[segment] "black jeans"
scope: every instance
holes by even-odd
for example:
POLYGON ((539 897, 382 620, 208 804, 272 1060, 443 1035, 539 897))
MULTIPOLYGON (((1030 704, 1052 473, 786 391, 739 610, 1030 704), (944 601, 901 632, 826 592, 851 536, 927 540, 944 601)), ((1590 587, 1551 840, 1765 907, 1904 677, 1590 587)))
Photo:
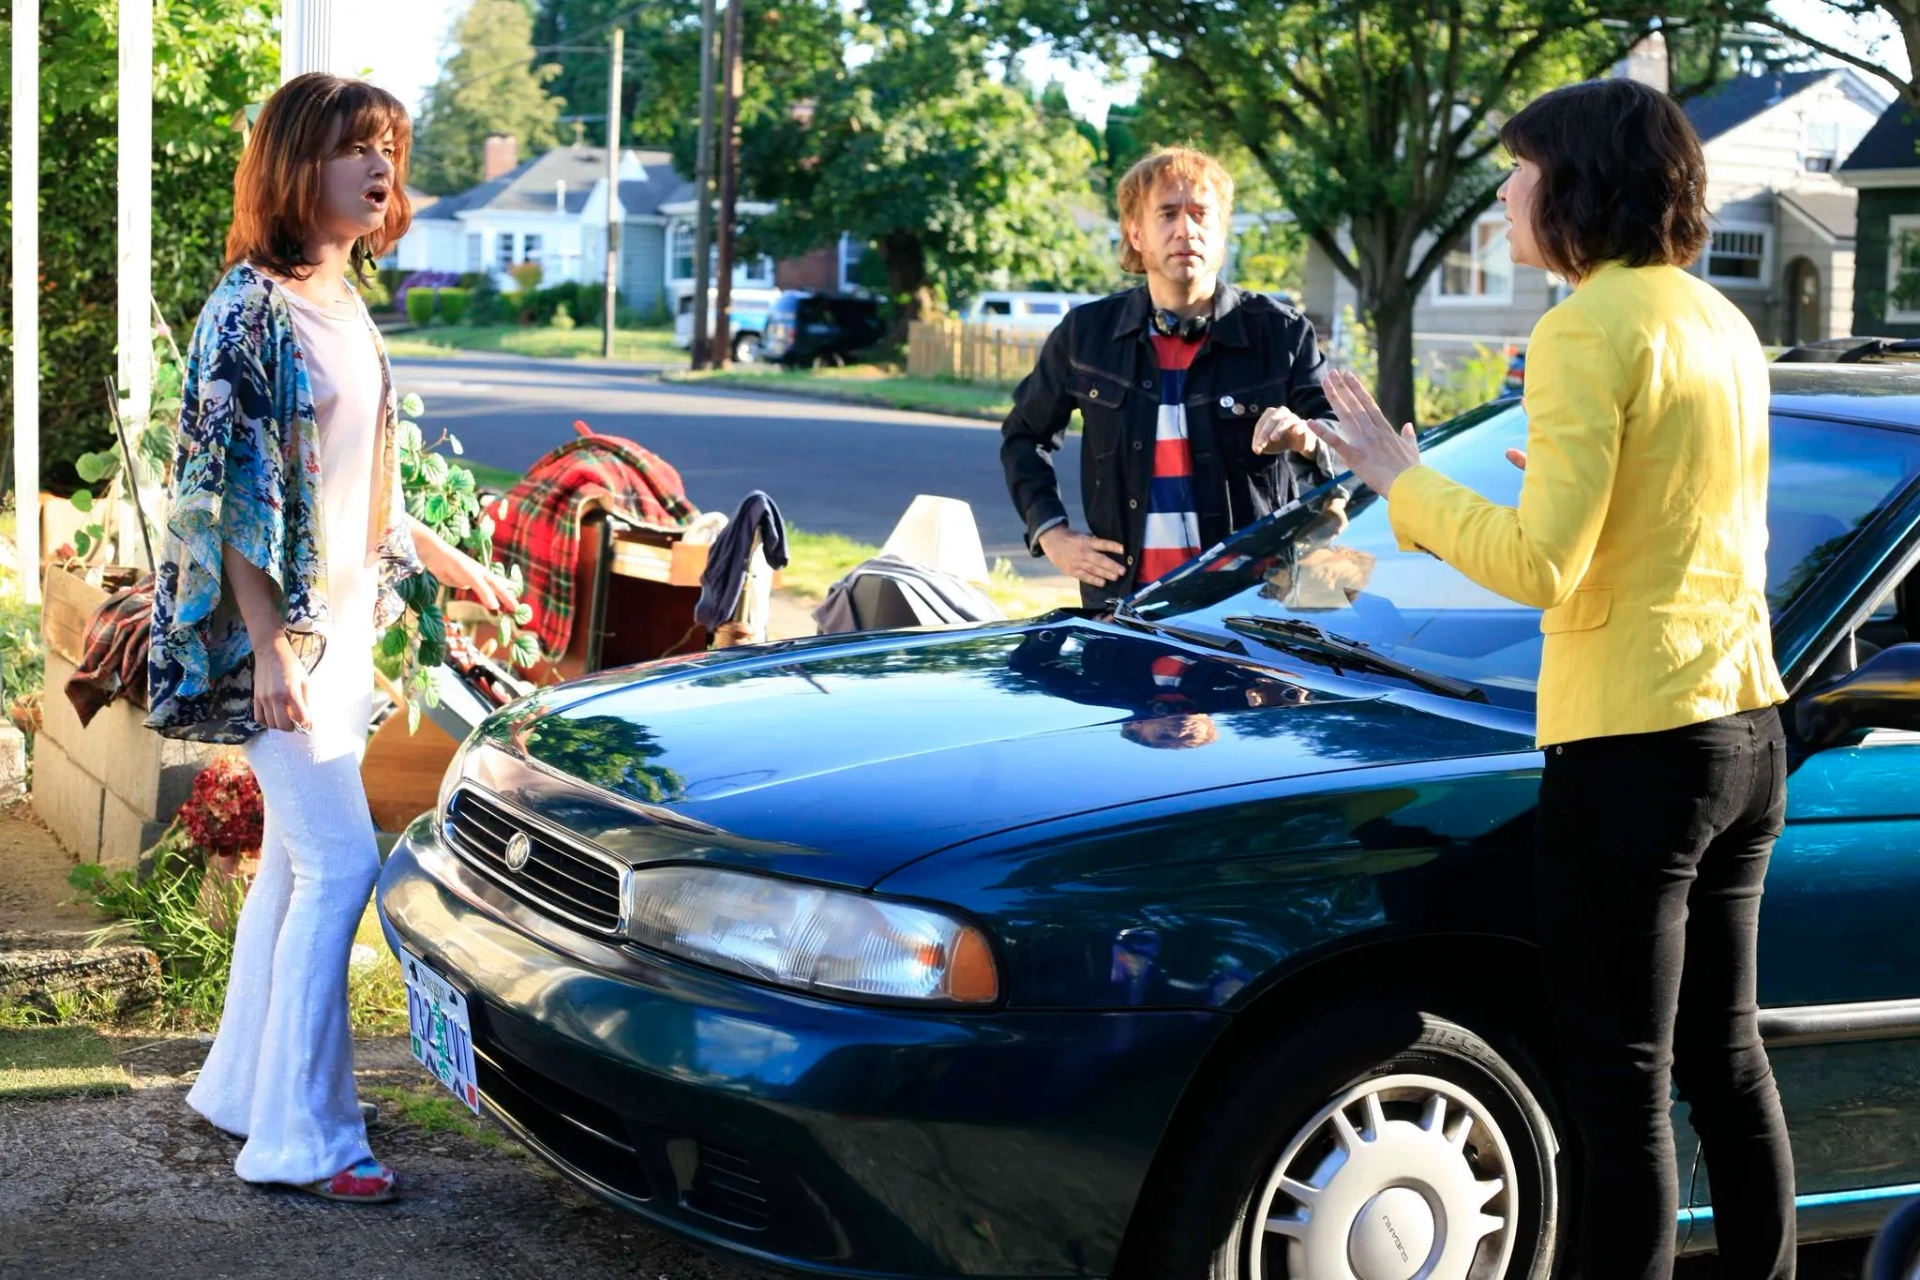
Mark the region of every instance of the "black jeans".
POLYGON ((1778 1091, 1757 1029, 1756 944, 1764 875, 1784 819, 1786 755, 1778 714, 1768 709, 1668 731, 1593 739, 1547 748, 1537 829, 1536 876, 1542 951, 1562 1054, 1567 1102, 1582 1151, 1576 1250, 1584 1280, 1664 1280, 1671 1275, 1678 1193, 1669 1105, 1671 1083, 1678 1083, 1711 1170, 1715 1219, 1724 1275, 1731 1280, 1774 1280, 1795 1274, 1793 1166, 1778 1091))

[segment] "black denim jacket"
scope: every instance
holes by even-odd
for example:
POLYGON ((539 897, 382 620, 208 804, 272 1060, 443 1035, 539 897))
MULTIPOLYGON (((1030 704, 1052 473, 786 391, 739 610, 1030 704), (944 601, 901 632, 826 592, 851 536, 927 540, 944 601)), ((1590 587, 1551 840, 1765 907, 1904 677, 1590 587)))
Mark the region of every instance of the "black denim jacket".
MULTIPOLYGON (((1049 337, 1036 368, 1016 387, 1014 408, 1002 426, 1001 458, 1011 496, 1026 525, 1029 548, 1038 557, 1040 532, 1068 519, 1051 456, 1062 446, 1073 410, 1082 415, 1081 476, 1086 532, 1124 545, 1127 574, 1104 589, 1082 586, 1083 603, 1096 608, 1134 591, 1145 526, 1160 399, 1159 367, 1151 343, 1150 298, 1144 286, 1072 309, 1049 337)), ((1263 409, 1283 404, 1306 419, 1334 416, 1321 384, 1325 366, 1312 326, 1301 314, 1264 296, 1221 285, 1209 334, 1188 375, 1185 405, 1202 546, 1210 546, 1328 478, 1318 461, 1295 454, 1259 455, 1252 450, 1252 430, 1263 409)))

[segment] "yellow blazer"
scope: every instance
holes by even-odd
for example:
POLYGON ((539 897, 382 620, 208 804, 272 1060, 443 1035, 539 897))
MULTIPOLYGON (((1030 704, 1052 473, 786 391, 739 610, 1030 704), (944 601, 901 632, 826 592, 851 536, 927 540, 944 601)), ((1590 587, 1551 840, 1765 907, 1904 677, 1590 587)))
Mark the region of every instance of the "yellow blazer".
POLYGON ((1765 357, 1748 319, 1717 290, 1679 268, 1609 265, 1599 268, 1538 322, 1529 341, 1525 404, 1529 417, 1528 464, 1517 509, 1498 506, 1426 466, 1401 474, 1389 493, 1389 517, 1403 549, 1425 549, 1495 593, 1543 610, 1544 649, 1538 694, 1537 738, 1540 745, 1669 729, 1775 704, 1786 697, 1773 657, 1765 581, 1769 455, 1769 378, 1765 357))

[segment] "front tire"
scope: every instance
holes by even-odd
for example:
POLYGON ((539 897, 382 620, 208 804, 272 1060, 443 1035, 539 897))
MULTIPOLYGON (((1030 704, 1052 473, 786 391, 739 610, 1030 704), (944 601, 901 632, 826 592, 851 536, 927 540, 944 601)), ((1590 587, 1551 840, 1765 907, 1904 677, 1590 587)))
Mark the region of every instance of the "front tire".
POLYGON ((1145 1228, 1131 1241, 1121 1276, 1267 1280, 1543 1280, 1551 1274, 1561 1228, 1559 1142, 1523 1049, 1491 1030, 1489 1039, 1464 1025, 1405 1005, 1369 1005, 1314 1019, 1244 1053, 1199 1108, 1184 1141, 1149 1186, 1145 1228))

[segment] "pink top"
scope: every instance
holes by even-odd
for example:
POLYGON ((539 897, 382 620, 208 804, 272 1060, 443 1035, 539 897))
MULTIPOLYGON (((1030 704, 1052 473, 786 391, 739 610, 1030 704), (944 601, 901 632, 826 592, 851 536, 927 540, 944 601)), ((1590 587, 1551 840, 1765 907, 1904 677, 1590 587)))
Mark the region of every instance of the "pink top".
POLYGON ((386 388, 371 320, 357 294, 347 304, 330 309, 286 290, 297 340, 307 368, 320 443, 328 601, 332 618, 331 635, 371 645, 377 579, 368 538, 372 483, 386 388))

